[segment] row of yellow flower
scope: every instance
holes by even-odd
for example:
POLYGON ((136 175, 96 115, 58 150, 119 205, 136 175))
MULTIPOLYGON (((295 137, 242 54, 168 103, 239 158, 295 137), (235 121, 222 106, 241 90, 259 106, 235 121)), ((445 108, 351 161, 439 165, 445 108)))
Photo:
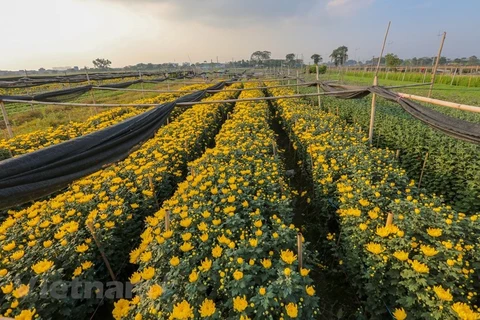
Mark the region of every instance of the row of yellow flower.
MULTIPOLYGON (((325 208, 334 202, 340 223, 341 239, 332 234, 326 235, 349 271, 353 282, 359 287, 366 303, 365 308, 374 317, 380 317, 387 312, 385 306, 397 309, 395 315, 396 319, 404 319, 408 313, 409 318, 449 319, 457 317, 461 319, 479 319, 478 299, 480 270, 479 215, 474 213, 469 216, 454 211, 437 197, 424 195, 397 165, 392 151, 367 147, 365 135, 357 126, 349 125, 333 114, 324 113, 300 101, 279 100, 277 107, 295 148, 299 151, 312 176, 315 188, 316 202, 325 208), (386 223, 388 213, 393 214, 393 224, 386 223)), ((269 89, 275 95, 292 94, 291 90, 269 89)), ((330 217, 327 210, 322 210, 325 214, 320 217, 326 222, 330 217)))
MULTIPOLYGON (((155 215, 147 218, 148 227, 141 236, 142 242, 131 254, 131 262, 139 263, 139 269, 130 277, 136 296, 131 300, 121 300, 116 303, 113 313, 115 319, 232 319, 314 319, 318 311, 317 300, 308 267, 313 258, 310 252, 304 250, 303 257, 306 262, 300 270, 298 263, 296 242, 297 229, 289 222, 293 216, 288 189, 283 178, 283 167, 280 159, 273 152, 275 137, 269 126, 269 108, 266 102, 238 103, 235 107, 232 117, 226 121, 216 139, 216 146, 190 165, 190 174, 174 194, 155 215), (165 218, 170 222, 169 227, 165 223, 165 218)), ((244 91, 239 98, 264 96, 261 91, 244 91)))
MULTIPOLYGON (((0 140, 0 160, 14 156, 27 153, 83 135, 102 129, 144 112, 146 109, 130 107, 128 108, 114 108, 100 113, 91 117, 84 122, 71 122, 66 125, 61 125, 57 127, 16 136, 9 140, 4 139, 0 140)), ((172 101, 182 94, 174 93, 165 93, 152 98, 147 98, 138 100, 131 103, 146 104, 163 103, 172 101)), ((181 90, 201 90, 208 86, 200 83, 200 85, 192 85, 181 88, 181 90)))
MULTIPOLYGON (((8 217, 0 227, 0 286, 5 296, 0 305, 0 310, 5 316, 19 315, 23 311, 36 309, 41 319, 57 318, 66 313, 69 319, 86 317, 98 300, 93 299, 76 300, 72 298, 57 300, 47 294, 42 294, 39 284, 46 283, 50 284, 58 280, 99 281, 108 280, 108 273, 103 263, 94 240, 86 225, 91 224, 115 273, 120 272, 128 259, 128 254, 133 247, 140 234, 145 216, 153 213, 159 203, 171 195, 176 184, 181 178, 188 162, 200 155, 208 142, 212 142, 228 106, 219 105, 195 105, 169 124, 160 128, 155 137, 149 140, 138 150, 132 153, 127 159, 72 184, 67 191, 47 201, 39 201, 21 211, 10 211, 8 217), (33 276, 38 277, 37 286, 29 288, 28 283, 33 276)), ((223 99, 236 97, 232 92, 222 92, 206 99, 223 99)), ((70 288, 67 282, 64 287, 70 288)))

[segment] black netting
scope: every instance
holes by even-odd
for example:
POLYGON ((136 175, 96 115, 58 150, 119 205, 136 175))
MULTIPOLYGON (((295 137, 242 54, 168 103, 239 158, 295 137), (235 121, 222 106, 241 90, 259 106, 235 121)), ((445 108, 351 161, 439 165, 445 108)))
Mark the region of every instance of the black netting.
POLYGON ((480 124, 452 117, 407 99, 401 97, 397 94, 382 87, 377 86, 367 87, 358 87, 352 86, 334 85, 327 83, 321 83, 322 89, 327 92, 348 91, 335 93, 331 95, 337 98, 346 99, 354 99, 363 98, 372 92, 385 99, 399 103, 404 110, 412 116, 433 128, 443 132, 455 138, 473 143, 480 144, 480 124))
MULTIPOLYGON (((86 86, 82 86, 71 88, 57 90, 51 91, 30 95, 0 95, 0 100, 4 100, 8 99, 12 100, 33 101, 31 100, 46 102, 63 102, 72 100, 78 97, 92 89, 93 85, 88 85, 86 86)), ((116 89, 126 88, 132 85, 144 82, 147 83, 152 82, 148 80, 139 79, 136 80, 125 82, 100 85, 97 87, 108 88, 118 88, 116 89)), ((164 81, 165 77, 159 80, 164 81)))
POLYGON ((5 160, 0 162, 0 209, 16 205, 45 196, 65 187, 73 181, 99 170, 105 166, 124 159, 131 153, 132 149, 153 136, 160 126, 165 122, 176 103, 197 101, 203 98, 208 90, 218 90, 224 87, 225 83, 221 82, 205 90, 200 90, 182 97, 173 102, 162 104, 148 111, 105 129, 30 153, 18 157, 5 160))
POLYGON ((52 91, 31 95, 23 95, 21 96, 17 95, 13 96, 5 95, 0 95, 0 100, 7 100, 5 99, 28 101, 33 101, 31 100, 46 102, 59 102, 71 100, 76 98, 92 89, 92 85, 71 88, 52 91))
MULTIPOLYGON (((8 77, 0 78, 0 88, 25 88, 57 83, 77 83, 86 82, 89 80, 94 81, 139 77, 139 72, 125 72, 123 73, 93 73, 88 76, 85 74, 72 75, 47 77, 43 76, 13 77, 8 77)), ((191 78, 195 77, 195 73, 189 72, 185 75, 178 74, 176 77, 172 77, 172 79, 176 79, 191 78)), ((142 76, 165 76, 165 73, 161 72, 142 72, 142 76)), ((162 82, 165 78, 155 79, 162 82)))
POLYGON ((117 88, 126 88, 130 86, 136 84, 144 82, 141 80, 135 80, 133 81, 125 82, 113 84, 106 84, 98 86, 99 87, 117 88))

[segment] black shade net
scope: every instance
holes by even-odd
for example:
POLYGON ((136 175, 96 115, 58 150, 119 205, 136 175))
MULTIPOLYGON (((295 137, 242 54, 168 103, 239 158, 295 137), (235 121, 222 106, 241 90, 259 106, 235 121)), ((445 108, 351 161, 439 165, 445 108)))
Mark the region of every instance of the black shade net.
POLYGON ((455 138, 480 145, 480 124, 452 117, 407 99, 401 97, 397 94, 385 88, 379 86, 361 87, 334 85, 327 83, 321 83, 320 85, 323 90, 327 92, 346 91, 349 92, 339 92, 331 95, 337 98, 346 99, 357 99, 362 98, 371 93, 373 93, 387 100, 396 102, 408 113, 413 117, 421 121, 429 126, 455 138))
POLYGON ((162 104, 146 112, 104 129, 55 145, 26 154, 15 158, 11 158, 0 162, 0 210, 45 196, 65 187, 75 180, 88 175, 101 169, 105 166, 124 159, 137 147, 146 140, 150 139, 165 121, 177 103, 199 101, 207 94, 207 90, 219 90, 226 86, 226 82, 221 82, 204 90, 200 90, 177 99, 173 102, 162 104))
MULTIPOLYGON (((93 89, 93 85, 85 85, 87 86, 82 86, 70 88, 51 91, 29 95, 0 95, 0 100, 5 100, 5 99, 26 101, 57 102, 63 102, 72 100, 93 89)), ((126 82, 103 84, 96 87, 109 88, 114 88, 118 89, 127 88, 135 84, 142 83, 148 83, 152 81, 147 80, 140 79, 126 82)), ((163 78, 158 81, 153 82, 158 82, 165 81, 167 78, 163 78)), ((179 78, 171 78, 173 81, 179 78)))
MULTIPOLYGON (((57 83, 78 83, 90 81, 98 81, 116 79, 122 79, 126 78, 139 77, 139 72, 130 72, 126 73, 93 73, 88 76, 85 74, 49 77, 41 76, 17 77, 0 78, 0 88, 25 88, 57 83)), ((185 76, 190 78, 196 75, 190 71, 185 75, 176 72, 177 78, 171 78, 173 79, 183 79, 185 76)), ((153 76, 158 75, 165 76, 165 72, 141 72, 142 76, 153 76)))
POLYGON ((59 102, 66 101, 74 99, 91 90, 93 86, 88 84, 87 86, 83 86, 71 88, 52 91, 37 94, 29 95, 13 95, 15 96, 7 95, 0 95, 0 100, 9 99, 14 100, 31 101, 36 100, 34 101, 51 102, 59 102))

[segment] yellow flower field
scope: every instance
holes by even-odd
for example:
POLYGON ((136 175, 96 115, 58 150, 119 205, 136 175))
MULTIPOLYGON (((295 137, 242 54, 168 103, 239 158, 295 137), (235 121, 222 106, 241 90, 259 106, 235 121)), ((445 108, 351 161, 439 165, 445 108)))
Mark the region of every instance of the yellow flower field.
MULTIPOLYGON (((123 299, 115 303, 114 319, 185 319, 189 318, 230 319, 313 319, 319 313, 312 280, 308 274, 314 258, 303 244, 304 265, 300 268, 297 250, 297 230, 290 222, 293 215, 290 194, 283 177, 283 166, 280 158, 274 152, 275 134, 269 126, 270 112, 267 102, 244 103, 239 102, 217 136, 215 148, 207 150, 201 158, 189 164, 191 174, 180 184, 176 193, 153 215, 146 219, 149 226, 141 236, 141 243, 130 255, 131 262, 139 264, 139 269, 131 275, 130 280, 134 283, 136 296, 130 300, 123 299)), ((239 98, 264 96, 261 91, 244 91, 239 98)))
MULTIPOLYGON (((476 303, 480 289, 480 244, 479 239, 480 229, 479 214, 472 212, 468 215, 454 211, 437 197, 423 194, 398 166, 392 151, 367 147, 365 135, 357 126, 346 123, 333 114, 322 112, 298 100, 278 100, 277 107, 294 147, 307 167, 315 187, 315 200, 318 205, 331 210, 323 210, 319 220, 328 221, 335 213, 340 225, 341 238, 325 231, 326 242, 336 250, 338 258, 342 260, 359 292, 365 299, 365 309, 372 317, 384 317, 389 308, 396 319, 412 318, 445 319, 479 319, 480 309, 476 303), (393 224, 386 223, 388 214, 393 215, 393 224)), ((269 89, 273 95, 293 94, 290 89, 269 89)))
MULTIPOLYGON (((157 210, 157 205, 170 195, 186 169, 187 162, 199 156, 207 144, 211 142, 229 107, 223 104, 209 105, 196 105, 188 109, 174 121, 158 130, 154 138, 150 139, 123 161, 75 182, 64 192, 48 200, 38 201, 21 211, 9 211, 8 216, 0 226, 0 287, 5 288, 0 308, 2 314, 11 317, 35 311, 39 319, 48 319, 68 314, 69 319, 77 318, 82 319, 92 311, 92 307, 100 302, 94 298, 82 300, 67 299, 59 300, 42 293, 40 284, 61 281, 105 281, 109 279, 109 274, 99 254, 99 250, 87 226, 91 224, 115 273, 120 272, 128 262, 128 253, 134 246, 141 231, 143 219, 157 210), (37 277, 37 285, 31 288, 26 287, 33 276, 37 277)), ((234 98, 237 93, 221 92, 206 99, 219 99, 234 98)))

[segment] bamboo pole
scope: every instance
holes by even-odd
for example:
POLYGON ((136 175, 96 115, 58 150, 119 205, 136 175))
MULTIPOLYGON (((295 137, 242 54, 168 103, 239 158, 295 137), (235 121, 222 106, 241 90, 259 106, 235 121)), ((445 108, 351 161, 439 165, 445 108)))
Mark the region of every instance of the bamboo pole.
MULTIPOLYGON (((319 68, 317 63, 316 65, 316 76, 317 86, 316 84, 317 89, 317 93, 320 94, 320 86, 318 82, 319 82, 319 68)), ((318 97, 318 106, 321 110, 321 99, 319 94, 318 97)))
POLYGON ((0 102, 0 106, 2 113, 2 114, 6 128, 8 135, 9 138, 13 138, 13 133, 10 122, 9 121, 7 112, 5 106, 4 102, 1 99, 0 102))
POLYGON ((442 38, 441 42, 437 56, 434 68, 432 72, 433 73, 432 76, 430 88, 428 94, 428 98, 432 97, 431 96, 435 80, 437 70, 443 47, 446 36, 446 32, 444 32, 442 38))
MULTIPOLYGON (((85 71, 87 79, 89 85, 91 85, 91 83, 88 72, 87 68, 85 66, 85 71)), ((95 96, 93 90, 90 91, 93 102, 93 104, 96 104, 95 96)), ((98 113, 98 107, 93 107, 95 108, 95 112, 98 113)))
POLYGON ((299 272, 303 267, 303 253, 302 240, 302 236, 301 232, 298 232, 297 235, 297 254, 298 260, 299 272))
POLYGON ((430 98, 414 95, 403 93, 397 93, 400 97, 419 101, 433 104, 446 107, 462 110, 472 112, 480 113, 480 107, 475 106, 456 103, 437 99, 430 98))
POLYGON ((141 85, 142 91, 141 89, 142 93, 142 97, 145 98, 144 84, 142 80, 142 75, 140 70, 139 73, 139 80, 141 81, 141 85))
POLYGON ((87 227, 92 235, 97 246, 99 250, 102 257, 111 277, 112 281, 116 281, 116 279, 115 275, 113 271, 102 247, 99 241, 96 236, 95 231, 94 231, 92 222, 87 222, 87 227))
POLYGON ((169 231, 170 229, 170 211, 168 210, 166 210, 165 215, 165 231, 169 231))
POLYGON ((402 79, 402 83, 404 81, 407 70, 408 67, 406 66, 404 70, 404 71, 402 79))
MULTIPOLYGON (((370 122, 369 129, 369 144, 372 145, 373 141, 374 119, 375 119, 376 99, 376 95, 372 93, 371 112, 370 122)), ((389 21, 385 35, 380 55, 378 59, 377 65, 373 82, 373 85, 376 86, 378 85, 378 74, 380 66, 381 58, 382 58, 386 43, 391 23, 391 21, 389 21)))
POLYGON ((450 86, 452 86, 456 75, 457 71, 458 68, 455 68, 455 71, 452 78, 450 86))
POLYGON ((296 78, 297 76, 296 83, 296 90, 298 95, 299 93, 299 72, 297 69, 296 74, 296 78))
POLYGON ((424 160, 420 176, 418 184, 418 188, 422 187, 421 186, 421 184, 424 172, 428 158, 429 154, 429 152, 427 152, 424 160))
POLYGON ((386 226, 387 227, 391 225, 392 225, 393 221, 393 213, 388 213, 387 217, 386 226))
MULTIPOLYGON (((371 107, 370 121, 369 130, 369 135, 368 140, 369 138, 369 144, 372 145, 373 141, 373 136, 374 126, 376 107, 376 94, 372 94, 371 107)), ((378 84, 378 78, 376 74, 374 77, 373 86, 377 86, 378 84)))

